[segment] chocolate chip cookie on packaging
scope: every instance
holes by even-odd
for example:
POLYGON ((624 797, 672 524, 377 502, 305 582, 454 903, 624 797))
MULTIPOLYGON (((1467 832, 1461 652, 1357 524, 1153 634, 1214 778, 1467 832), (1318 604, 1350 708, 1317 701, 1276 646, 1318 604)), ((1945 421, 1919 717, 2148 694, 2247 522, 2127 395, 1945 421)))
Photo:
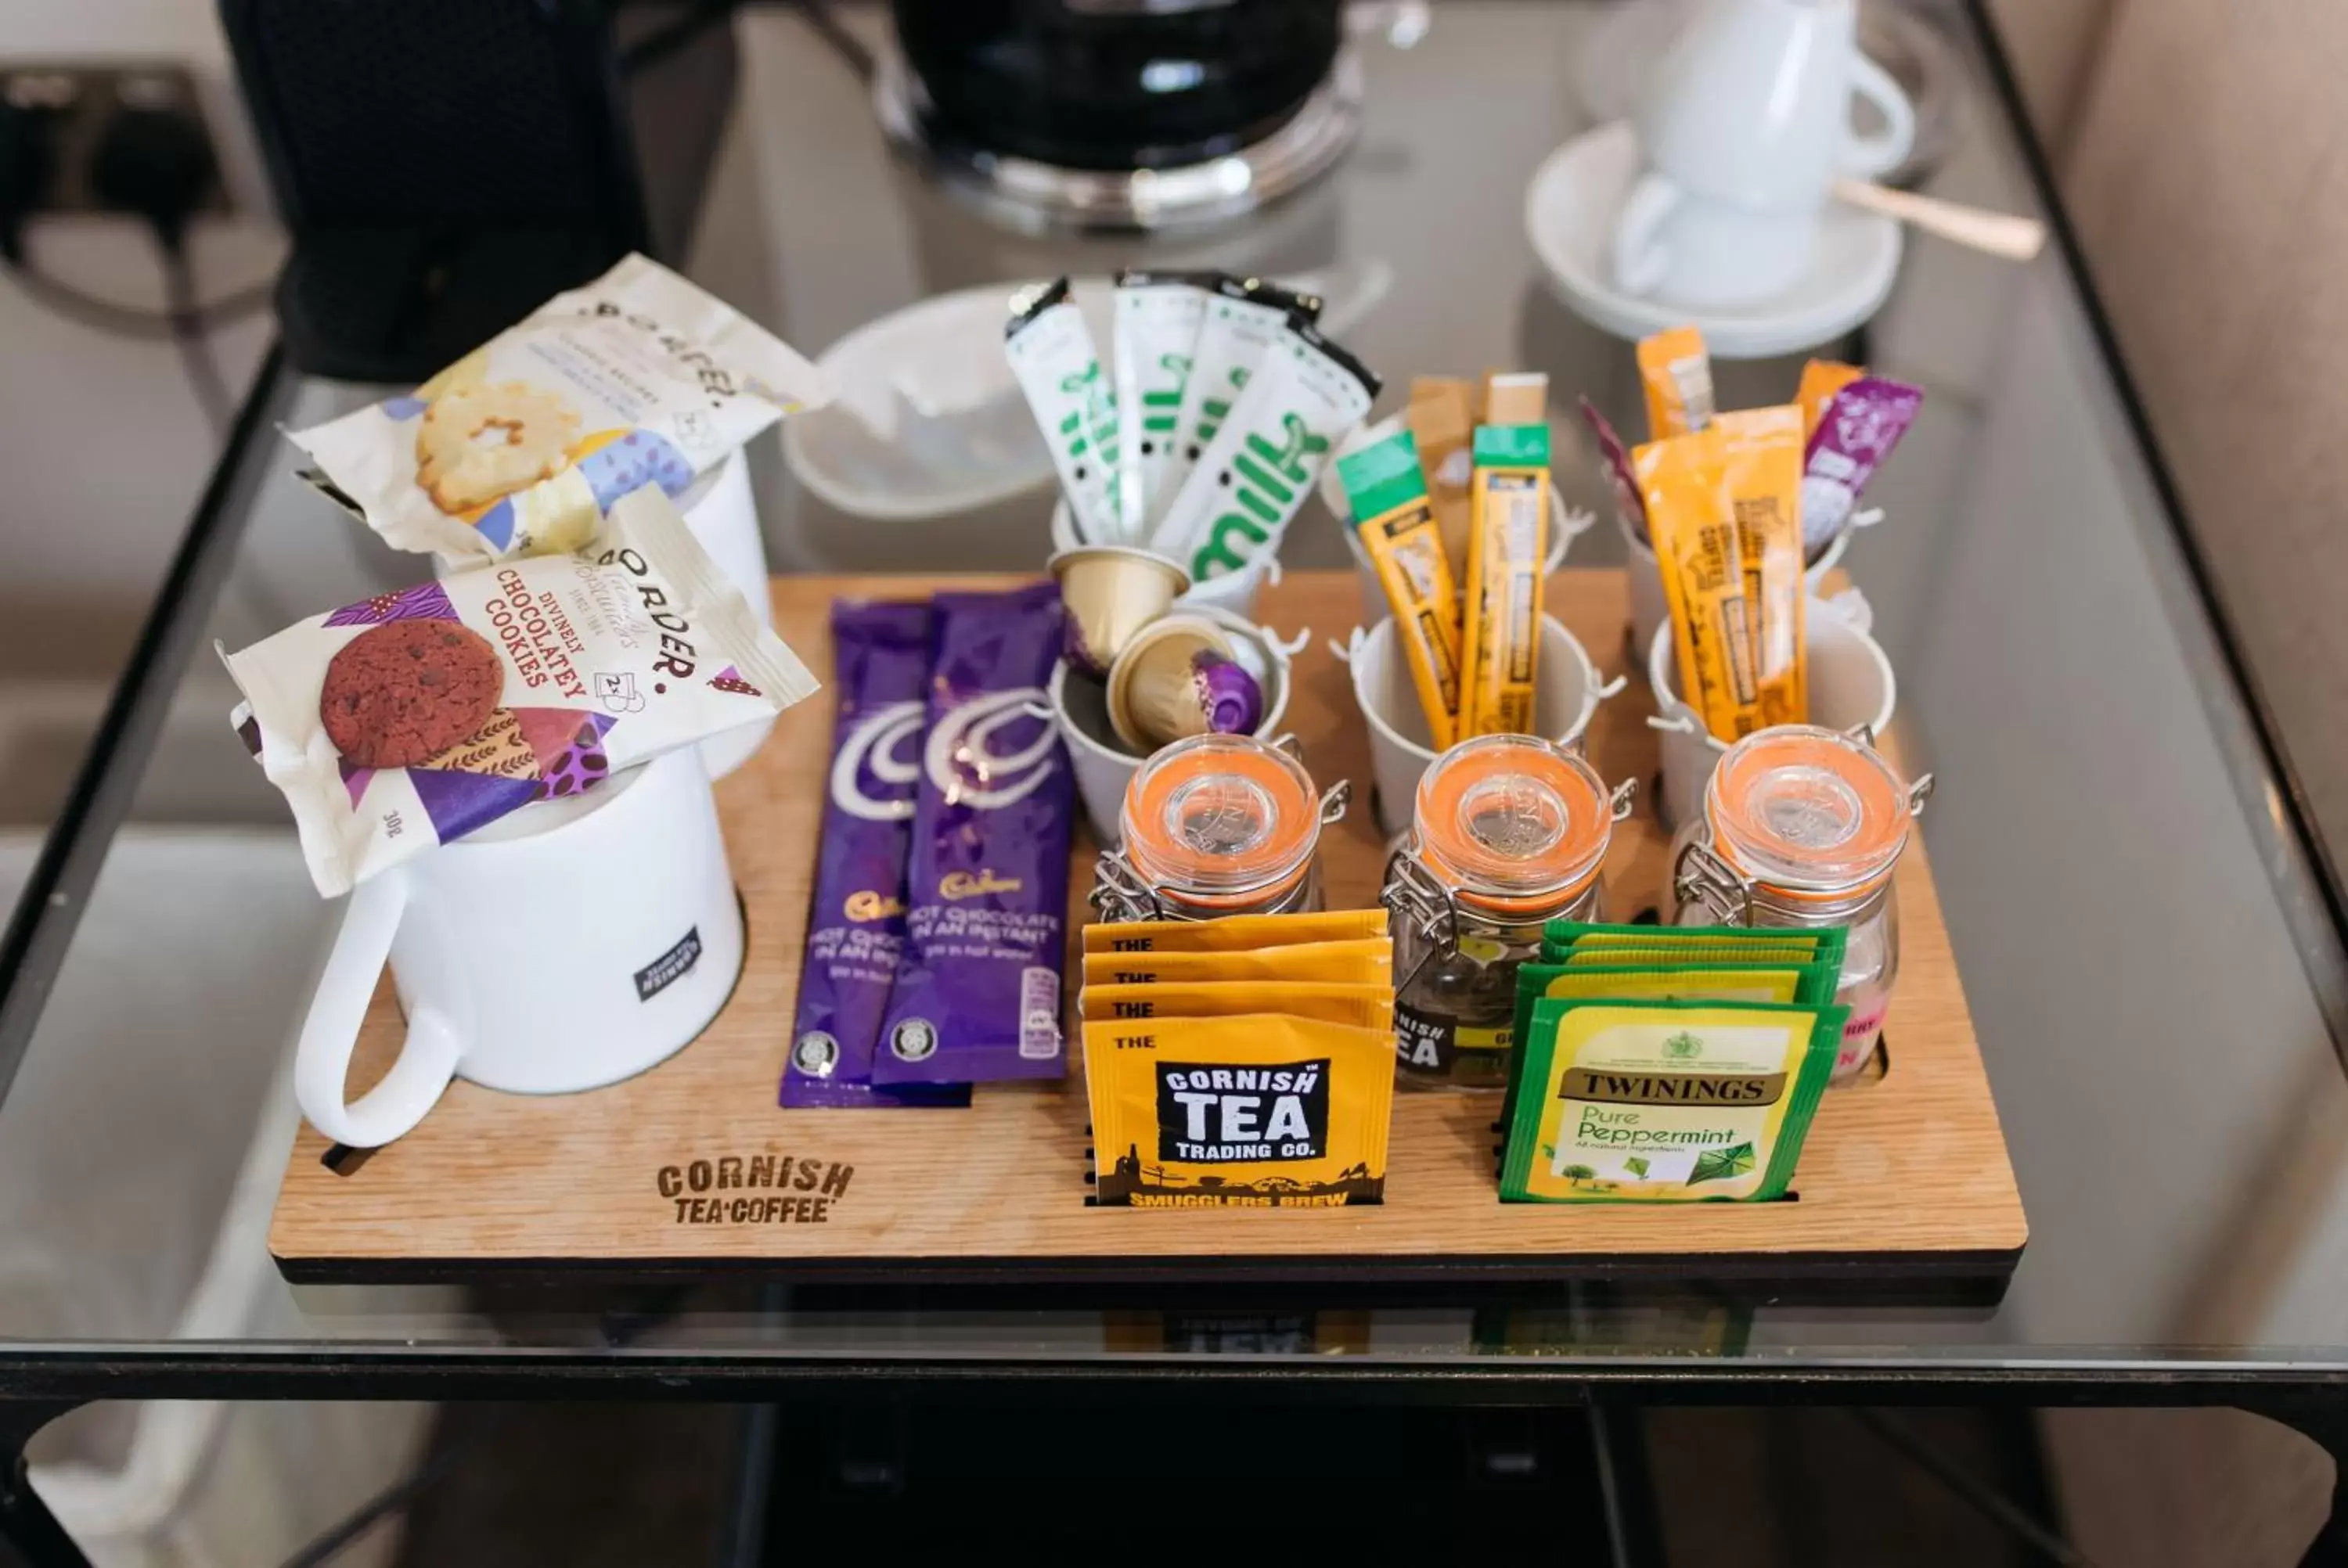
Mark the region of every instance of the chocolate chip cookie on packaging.
POLYGON ((456 566, 581 548, 620 497, 650 484, 675 498, 743 443, 792 412, 829 401, 828 380, 798 354, 727 305, 645 257, 629 256, 596 282, 561 295, 406 395, 290 435, 317 466, 307 477, 397 548, 433 552, 456 566))
POLYGON ((387 866, 539 803, 592 789, 613 774, 736 726, 767 720, 816 690, 816 681, 710 560, 669 498, 650 486, 619 500, 582 554, 508 561, 383 595, 310 619, 224 659, 250 709, 238 719, 267 775, 288 797, 315 886, 329 897, 387 866))

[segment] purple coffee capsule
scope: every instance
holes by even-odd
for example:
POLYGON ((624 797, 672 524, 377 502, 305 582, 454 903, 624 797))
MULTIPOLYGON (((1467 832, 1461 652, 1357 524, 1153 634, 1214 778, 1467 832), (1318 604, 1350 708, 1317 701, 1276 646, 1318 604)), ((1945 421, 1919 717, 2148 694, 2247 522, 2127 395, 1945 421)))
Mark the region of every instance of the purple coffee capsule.
POLYGON ((1867 484, 1916 417, 1924 394, 1916 386, 1867 375, 1843 387, 1835 395, 1808 442, 1801 496, 1802 528, 1806 559, 1815 560, 1848 520, 1867 484))
POLYGON ((779 1095, 783 1107, 876 1107, 967 1105, 967 1084, 876 1086, 871 1080, 873 1058, 906 940, 905 878, 923 734, 932 617, 927 603, 842 600, 834 603, 831 616, 839 698, 820 845, 791 1045, 779 1095))
POLYGON ((1259 682, 1236 661, 1208 655, 1200 655, 1192 662, 1193 682, 1208 732, 1220 733, 1252 734, 1262 717, 1262 695, 1259 682))
POLYGON ((937 633, 908 873, 907 944, 872 1073, 876 1083, 953 1082, 1060 1076, 1066 1071, 1060 1004, 1073 805, 1072 775, 1043 689, 1062 647, 1062 613, 1056 584, 1043 582, 1006 593, 943 593, 933 599, 937 633))

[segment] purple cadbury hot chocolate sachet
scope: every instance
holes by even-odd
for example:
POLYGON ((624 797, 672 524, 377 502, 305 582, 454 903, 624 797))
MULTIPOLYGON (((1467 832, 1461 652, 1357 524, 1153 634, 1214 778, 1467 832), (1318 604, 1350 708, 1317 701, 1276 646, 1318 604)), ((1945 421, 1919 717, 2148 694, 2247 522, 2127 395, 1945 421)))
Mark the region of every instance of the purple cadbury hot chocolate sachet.
POLYGON ((1060 999, 1073 803, 1071 769, 1051 718, 1044 687, 1063 645, 1057 586, 1045 582, 1005 593, 942 593, 932 600, 937 633, 908 875, 908 939, 872 1075, 876 1083, 980 1081, 1061 1076, 1065 1070, 1060 999))
POLYGON ((932 616, 927 602, 835 601, 831 615, 838 699, 819 860, 790 1050, 779 1095, 784 1107, 878 1107, 967 1105, 968 1085, 874 1086, 871 1063, 905 943, 905 885, 931 666, 932 616))

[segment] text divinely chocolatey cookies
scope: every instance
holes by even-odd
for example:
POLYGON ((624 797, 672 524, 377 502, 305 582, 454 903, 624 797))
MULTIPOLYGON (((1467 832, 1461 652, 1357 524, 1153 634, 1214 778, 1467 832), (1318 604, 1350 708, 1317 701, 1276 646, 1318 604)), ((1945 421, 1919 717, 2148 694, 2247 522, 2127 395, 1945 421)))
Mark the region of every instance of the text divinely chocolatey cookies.
POLYGON ((375 768, 404 767, 418 764, 470 735, 488 721, 501 694, 504 669, 495 648, 486 638, 454 621, 435 619, 390 621, 360 634, 334 655, 324 676, 320 712, 324 729, 348 765, 375 768))

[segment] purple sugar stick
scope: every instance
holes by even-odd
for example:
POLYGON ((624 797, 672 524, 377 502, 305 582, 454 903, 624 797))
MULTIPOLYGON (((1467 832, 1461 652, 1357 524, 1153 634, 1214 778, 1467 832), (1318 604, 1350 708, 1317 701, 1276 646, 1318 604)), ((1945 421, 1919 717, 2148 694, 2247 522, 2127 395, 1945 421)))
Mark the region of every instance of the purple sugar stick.
POLYGON ((1916 417, 1924 394, 1917 387, 1869 375, 1850 383, 1835 395, 1808 442, 1801 497, 1801 514, 1806 559, 1815 559, 1846 523, 1869 479, 1916 417))
POLYGON ((905 945, 905 883, 931 659, 932 613, 927 603, 839 600, 831 609, 839 697, 819 851, 792 1038, 779 1097, 784 1107, 880 1107, 967 1105, 968 1085, 874 1086, 872 1059, 905 945))
POLYGON ((945 593, 933 599, 937 635, 908 875, 908 941, 872 1073, 876 1084, 1059 1077, 1066 1071, 1060 1002, 1073 804, 1071 769, 1052 720, 1043 687, 1061 652, 1062 616, 1056 584, 1047 581, 1002 594, 945 593))

